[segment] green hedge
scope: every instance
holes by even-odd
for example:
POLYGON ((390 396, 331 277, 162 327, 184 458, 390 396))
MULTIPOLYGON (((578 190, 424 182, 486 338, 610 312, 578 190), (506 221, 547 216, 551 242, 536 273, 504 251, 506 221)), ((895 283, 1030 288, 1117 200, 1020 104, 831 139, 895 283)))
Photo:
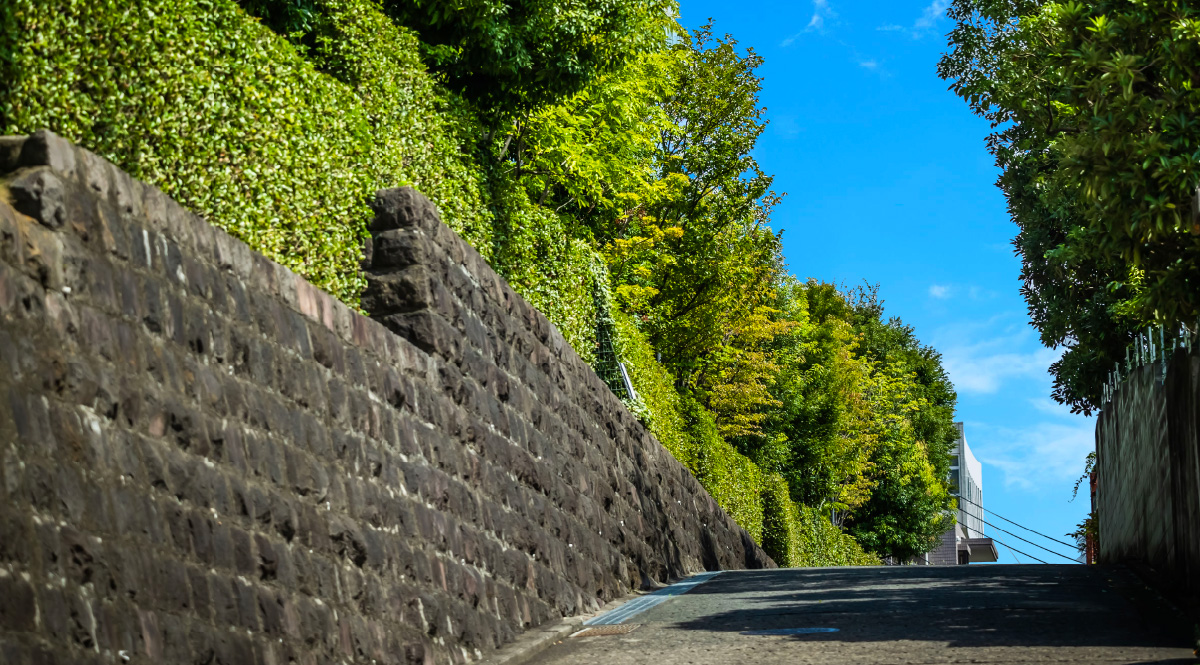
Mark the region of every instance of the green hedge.
POLYGON ((674 385, 674 378, 665 367, 656 360, 654 350, 631 316, 612 307, 616 350, 626 367, 639 399, 629 406, 673 456, 687 467, 693 474, 697 473, 697 451, 694 440, 687 431, 687 422, 682 413, 682 400, 674 385))
POLYGON ((483 254, 586 355, 594 342, 594 312, 589 284, 596 258, 585 243, 571 241, 558 215, 531 204, 522 190, 500 174, 487 174, 473 155, 481 130, 461 103, 440 89, 421 63, 417 38, 385 17, 373 0, 316 0, 310 46, 298 47, 263 26, 231 0, 150 0, 132 4, 111 0, 13 0, 0 6, 0 78, 8 83, 0 92, 0 133, 25 134, 46 127, 102 155, 346 302, 356 303, 364 283, 359 267, 371 196, 381 188, 412 184, 437 203, 445 221, 483 254))
POLYGON ((359 34, 359 39, 326 44, 326 57, 341 77, 359 84, 353 87, 321 73, 291 45, 247 15, 231 0, 148 0, 132 3, 110 0, 8 0, 0 10, 0 77, 6 84, 0 94, 0 132, 20 135, 46 127, 108 158, 138 178, 151 183, 268 256, 350 303, 355 301, 364 284, 358 269, 360 246, 370 214, 366 201, 380 187, 412 183, 429 191, 460 229, 479 199, 448 182, 471 184, 446 128, 432 81, 420 63, 416 38, 381 20, 366 0, 321 0, 335 19, 323 28, 359 34))
POLYGON ((791 498, 786 480, 777 473, 765 480, 763 489, 764 521, 762 547, 780 564, 794 567, 815 566, 879 565, 881 561, 877 556, 864 551, 853 537, 832 524, 829 519, 815 509, 795 503, 791 498))
POLYGON ((487 248, 491 235, 492 216, 481 183, 481 169, 472 152, 460 150, 460 146, 471 145, 482 131, 460 99, 444 93, 427 72, 419 54, 419 44, 412 33, 395 25, 378 7, 374 0, 315 0, 310 46, 303 54, 313 67, 350 87, 360 99, 371 126, 370 159, 365 164, 376 169, 372 175, 381 187, 409 183, 436 202, 445 222, 473 246, 487 248))
POLYGON ((594 296, 595 282, 608 279, 602 260, 586 242, 572 237, 560 216, 531 202, 523 189, 504 174, 492 174, 489 178, 493 215, 489 238, 476 246, 498 272, 503 275, 513 288, 553 322, 566 339, 585 361, 594 364, 597 315, 594 296))
POLYGON ((763 503, 761 497, 761 473, 756 465, 721 437, 711 414, 692 398, 680 395, 674 386, 674 378, 655 358, 653 349, 630 315, 615 311, 613 317, 615 325, 618 351, 626 365, 640 402, 632 406, 659 441, 682 463, 686 466, 721 506, 760 543, 763 530, 763 503))
POLYGON ((700 482, 725 510, 758 542, 762 542, 764 513, 761 489, 763 480, 761 471, 754 463, 721 437, 712 413, 692 398, 685 396, 683 406, 689 434, 693 439, 696 450, 695 474, 700 482))

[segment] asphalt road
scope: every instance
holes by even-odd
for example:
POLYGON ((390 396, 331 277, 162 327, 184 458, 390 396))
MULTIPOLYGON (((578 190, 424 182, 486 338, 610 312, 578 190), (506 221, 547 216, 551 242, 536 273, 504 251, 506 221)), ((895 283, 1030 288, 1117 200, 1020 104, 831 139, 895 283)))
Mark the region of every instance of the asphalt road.
POLYGON ((1000 663, 1176 664, 1193 663, 1191 625, 1126 569, 1063 565, 840 568, 724 572, 620 623, 636 627, 626 634, 568 637, 533 659, 537 665, 593 663, 671 665, 698 664, 786 663, 790 665, 1000 663), (799 628, 805 633, 770 634, 799 628))

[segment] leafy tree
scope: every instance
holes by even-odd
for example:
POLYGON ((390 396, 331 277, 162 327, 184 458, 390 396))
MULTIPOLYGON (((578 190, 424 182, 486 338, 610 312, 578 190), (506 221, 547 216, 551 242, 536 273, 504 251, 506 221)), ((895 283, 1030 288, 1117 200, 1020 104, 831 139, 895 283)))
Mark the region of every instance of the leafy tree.
POLYGON ((504 138, 501 149, 511 173, 519 173, 531 196, 577 221, 577 232, 601 242, 619 305, 638 316, 660 355, 685 390, 695 390, 725 435, 755 435, 773 401, 767 389, 776 370, 763 344, 792 324, 771 315, 772 286, 781 272, 778 237, 765 226, 774 197, 768 190, 770 182, 749 155, 762 128, 757 96, 761 82, 753 73, 762 60, 752 53, 739 53, 732 39, 714 39, 707 26, 674 46, 601 78, 561 104, 548 107, 515 124, 515 131, 504 138))
POLYGON ((908 414, 916 439, 926 445, 926 453, 938 477, 948 477, 953 447, 958 435, 954 422, 957 394, 942 364, 940 353, 932 347, 921 343, 912 327, 897 317, 884 318, 884 303, 879 297, 879 285, 864 285, 853 290, 848 298, 853 311, 852 316, 854 328, 859 335, 858 354, 865 360, 874 364, 876 373, 891 371, 906 377, 904 381, 919 406, 908 414))
POLYGON ((1140 271, 1130 268, 1116 256, 1099 253, 1090 249, 1094 232, 1078 224, 1069 212, 1047 214, 1045 191, 1048 185, 1028 175, 1030 164, 1018 164, 1015 159, 1013 165, 1001 178, 1002 186, 1009 195, 1009 208, 1020 230, 1013 242, 1022 258, 1021 291, 1027 302, 1030 320, 1039 331, 1042 342, 1052 348, 1064 348, 1064 353, 1049 368, 1054 378, 1052 397, 1077 412, 1089 413, 1100 407, 1102 386, 1115 363, 1123 361, 1126 348, 1139 328, 1140 318, 1131 312, 1130 303, 1141 282, 1140 271))
POLYGON ((658 232, 653 221, 639 218, 648 202, 672 196, 679 187, 663 181, 655 160, 655 138, 671 126, 662 104, 673 93, 669 73, 680 51, 666 50, 646 55, 616 71, 600 77, 562 101, 514 119, 511 129, 497 136, 496 149, 508 172, 520 180, 533 200, 578 221, 578 233, 594 240, 597 230, 632 226, 649 237, 658 232))
MULTIPOLYGON (((754 72, 763 60, 751 51, 740 53, 732 37, 715 38, 708 24, 677 45, 672 72, 673 94, 662 104, 670 124, 658 134, 654 159, 660 170, 660 178, 675 188, 670 195, 645 202, 645 216, 630 221, 648 220, 664 228, 680 228, 680 234, 666 238, 644 284, 654 290, 643 311, 652 341, 674 373, 688 384, 700 370, 707 351, 720 347, 737 323, 753 314, 760 305, 767 303, 773 283, 782 271, 778 236, 767 227, 770 211, 779 198, 770 190, 772 178, 763 173, 751 153, 765 125, 758 99, 762 81, 754 72)), ((597 235, 603 239, 640 235, 637 228, 598 228, 597 235)))
POLYGON ((929 446, 919 439, 914 424, 914 415, 928 405, 923 399, 915 395, 914 384, 901 370, 893 366, 880 371, 874 378, 870 400, 875 419, 876 442, 871 455, 871 478, 873 482, 870 498, 850 514, 847 521, 848 530, 867 550, 900 560, 906 560, 933 548, 942 534, 953 525, 952 502, 945 474, 940 474, 931 459, 929 446))
MULTIPOLYGON (((370 0, 399 25, 416 32, 422 43, 425 59, 450 90, 473 102, 482 113, 480 120, 492 127, 575 93, 597 78, 616 70, 644 54, 661 50, 669 36, 677 31, 675 0, 429 0, 370 0)), ((275 32, 309 46, 323 11, 320 0, 237 0, 249 13, 262 18, 275 32)))
POLYGON ((772 388, 780 407, 773 412, 769 430, 772 436, 762 441, 741 441, 751 456, 767 469, 780 472, 787 481, 794 501, 842 514, 858 507, 871 495, 870 458, 876 443, 871 425, 873 418, 867 399, 871 367, 855 354, 857 340, 850 322, 852 309, 833 284, 787 280, 780 286, 780 311, 803 324, 775 341, 776 360, 782 369, 772 388))
POLYGON ((401 24, 416 31, 426 46, 427 59, 433 69, 443 74, 448 87, 465 95, 496 118, 506 118, 576 93, 594 79, 660 47, 675 28, 673 17, 678 13, 674 0, 439 0, 384 0, 384 9, 401 24))
POLYGON ((952 422, 956 396, 936 351, 920 343, 911 327, 894 318, 885 320, 877 287, 859 288, 847 294, 828 283, 786 281, 779 287, 779 315, 802 322, 773 340, 773 358, 781 370, 771 385, 778 407, 772 410, 761 438, 738 437, 737 442, 764 471, 781 473, 794 500, 822 511, 833 524, 845 525, 864 547, 880 555, 905 559, 930 549, 952 523, 951 498, 947 484, 951 446, 957 434, 952 422))
POLYGON ((1200 232, 1188 215, 1200 158, 1200 126, 1194 118, 1200 98, 1195 90, 1200 11, 1184 3, 1162 0, 1135 3, 1113 0, 1062 3, 1031 0, 955 0, 949 11, 957 23, 938 71, 976 112, 999 128, 987 142, 1003 171, 999 183, 1009 199, 1009 210, 1021 231, 1014 243, 1023 260, 1023 288, 1033 321, 1046 345, 1066 347, 1062 359, 1053 366, 1056 399, 1086 413, 1098 407, 1102 380, 1123 356, 1135 328, 1152 321, 1173 325, 1192 321, 1200 308, 1200 232))
POLYGON ((773 409, 783 404, 771 394, 770 388, 782 370, 771 347, 776 338, 799 326, 799 322, 776 316, 779 311, 761 305, 750 315, 732 324, 728 330, 722 345, 709 355, 697 378, 696 389, 706 397, 709 408, 714 412, 721 435, 727 438, 767 436, 762 427, 773 409))
POLYGON ((894 316, 885 321, 883 303, 878 294, 878 285, 857 287, 850 295, 855 330, 859 333, 859 354, 873 366, 873 382, 869 392, 877 442, 871 456, 872 493, 868 500, 849 516, 849 529, 870 551, 904 560, 931 549, 952 523, 952 499, 947 485, 953 445, 958 436, 953 420, 957 396, 936 350, 920 343, 913 328, 894 316))

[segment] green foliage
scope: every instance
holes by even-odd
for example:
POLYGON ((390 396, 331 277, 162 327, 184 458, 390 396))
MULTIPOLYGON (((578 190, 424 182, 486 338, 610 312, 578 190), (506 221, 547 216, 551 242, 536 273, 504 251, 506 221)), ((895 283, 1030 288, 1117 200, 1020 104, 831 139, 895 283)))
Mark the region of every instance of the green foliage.
MULTIPOLYGON (((229 0, 150 0, 135 7, 108 0, 13 1, 4 4, 2 73, 6 85, 0 96, 0 131, 25 134, 46 127, 107 157, 138 178, 148 181, 266 255, 351 303, 364 285, 358 269, 370 195, 380 188, 415 182, 437 194, 460 186, 446 184, 444 161, 454 162, 431 83, 415 59, 416 40, 402 30, 377 23, 372 63, 361 42, 345 45, 340 69, 348 79, 359 79, 373 68, 386 71, 391 80, 372 90, 370 85, 347 86, 317 72, 293 47, 247 17, 229 0), (410 95, 389 95, 395 89, 410 89, 410 95)), ((349 25, 369 14, 369 3, 332 0, 324 5, 349 25)), ((471 208, 473 203, 469 194, 440 196, 438 203, 451 210, 471 208)))
POLYGON ((953 447, 958 435, 953 420, 956 395, 936 350, 921 344, 912 328, 895 317, 883 320, 883 303, 878 297, 878 286, 859 287, 850 296, 855 327, 860 333, 859 353, 874 365, 875 379, 869 399, 877 428, 876 445, 870 460, 874 485, 870 498, 848 520, 849 529, 864 546, 902 561, 929 550, 951 525, 952 497, 944 481, 949 475, 953 447))
MULTIPOLYGON (((693 399, 681 396, 674 387, 674 380, 662 364, 655 359, 653 349, 628 314, 618 313, 615 317, 621 354, 628 366, 632 381, 647 415, 646 422, 651 431, 675 457, 689 469, 722 507, 759 542, 764 532, 764 510, 761 492, 763 475, 755 464, 731 446, 721 435, 712 414, 693 399)), ((776 558, 777 563, 785 565, 788 560, 776 558)))
POLYGON ((1078 496, 1079 489, 1085 482, 1089 482, 1096 466, 1097 458, 1096 451, 1091 451, 1085 458, 1085 467, 1084 471, 1081 475, 1075 482, 1073 486, 1072 497, 1071 501, 1074 501, 1078 496))
POLYGON ((871 381, 871 367, 856 355, 857 339, 851 322, 852 310, 844 297, 834 286, 813 281, 805 285, 789 279, 778 290, 778 308, 784 315, 802 323, 793 332, 775 339, 776 362, 784 368, 772 391, 781 406, 774 412, 768 430, 773 436, 743 443, 757 461, 786 477, 794 500, 807 505, 831 507, 844 513, 862 504, 870 494, 869 459, 874 443, 867 392, 871 381))
MULTIPOLYGON (((714 38, 708 25, 675 47, 677 54, 671 73, 675 93, 662 104, 672 128, 658 133, 656 159, 662 179, 677 183, 674 195, 645 203, 645 219, 663 228, 678 228, 681 232, 667 236, 660 246, 662 259, 654 262, 646 278, 631 280, 654 290, 643 311, 652 341, 674 373, 690 385, 704 369, 705 351, 723 346, 731 330, 769 300, 772 284, 782 273, 779 239, 766 225, 777 197, 770 189, 772 178, 764 174, 751 154, 765 126, 758 100, 761 81, 754 70, 763 62, 752 50, 740 54, 732 37, 714 38)), ((635 225, 618 233, 600 233, 607 237, 644 236, 635 225)))
POLYGON ((1075 540, 1075 546, 1081 555, 1086 555, 1088 539, 1091 538, 1093 542, 1099 542, 1098 515, 1094 509, 1079 523, 1078 523, 1075 530, 1065 535, 1075 540))
MULTIPOLYGON (((305 0, 313 10, 308 19, 308 46, 300 49, 313 67, 350 87, 359 98, 371 124, 371 158, 392 168, 402 168, 409 183, 437 203, 444 221, 476 247, 486 244, 493 234, 493 217, 484 205, 488 197, 482 185, 478 155, 459 149, 480 129, 459 100, 441 90, 424 70, 413 35, 381 14, 374 0, 305 0)), ((387 183, 387 170, 377 174, 380 182, 387 183)))
POLYGON ((534 200, 571 215, 596 238, 596 231, 634 214, 648 200, 655 201, 672 193, 660 180, 655 156, 655 136, 671 127, 661 104, 671 93, 669 73, 679 53, 674 50, 651 53, 610 74, 597 78, 575 95, 513 120, 511 128, 502 133, 501 153, 534 200))
POLYGON ((911 377, 904 374, 902 368, 892 365, 879 370, 874 378, 870 400, 874 414, 875 444, 870 457, 872 486, 870 498, 847 518, 848 531, 868 550, 903 561, 934 548, 942 534, 954 524, 953 505, 946 473, 938 473, 928 443, 919 439, 914 423, 916 414, 928 406, 925 400, 916 396, 911 377))
POLYGON ((386 13, 421 36, 430 66, 444 76, 448 86, 478 104, 489 117, 504 118, 554 102, 578 91, 594 79, 665 43, 677 10, 673 0, 578 0, 570 2, 561 0, 385 0, 386 13))
POLYGON ((797 327, 799 322, 777 317, 778 312, 765 306, 760 306, 739 322, 726 328, 725 343, 713 350, 705 360, 695 378, 697 392, 705 396, 710 410, 715 414, 722 436, 730 439, 764 437, 766 433, 763 428, 771 410, 783 404, 770 393, 783 368, 777 362, 770 345, 776 338, 797 327))
POLYGON ((714 498, 757 542, 761 542, 763 523, 763 505, 761 493, 762 475, 757 466, 722 438, 712 413, 694 400, 685 397, 683 403, 688 432, 696 445, 695 476, 714 498))
POLYGON ((941 354, 935 349, 920 342, 913 327, 903 323, 897 316, 884 319, 883 301, 879 299, 879 286, 858 287, 848 295, 853 309, 854 328, 860 333, 859 352, 863 358, 872 362, 881 370, 890 370, 908 376, 904 383, 921 406, 911 414, 910 419, 916 438, 928 444, 930 460, 939 476, 945 476, 949 472, 951 452, 958 435, 953 419, 957 396, 948 375, 941 363, 941 354))
POLYGON ((791 500, 818 510, 832 525, 845 525, 863 547, 879 555, 903 560, 934 547, 938 537, 952 524, 951 499, 947 483, 951 447, 957 435, 953 422, 955 395, 935 350, 920 344, 911 328, 894 318, 885 321, 876 289, 868 288, 845 294, 830 284, 789 280, 779 285, 776 303, 777 314, 797 324, 773 340, 773 361, 782 369, 771 388, 779 406, 772 410, 761 437, 737 439, 739 446, 767 472, 778 474, 785 482, 791 500))
POLYGON ((792 567, 825 566, 880 565, 879 557, 865 551, 854 538, 834 525, 828 517, 814 508, 795 503, 791 499, 787 481, 775 474, 766 481, 763 492, 764 511, 763 548, 779 565, 792 567))
POLYGON ((599 268, 600 279, 604 279, 601 259, 586 242, 573 238, 567 233, 562 219, 551 211, 533 205, 516 186, 510 183, 507 188, 496 193, 496 212, 489 261, 509 281, 510 285, 555 324, 584 360, 594 364, 597 314, 594 297, 594 283, 599 268))
POLYGON ((619 355, 626 366, 632 383, 640 399, 634 407, 656 438, 682 463, 695 475, 698 469, 697 464, 698 458, 696 440, 689 436, 687 421, 684 416, 682 399, 675 387, 675 379, 663 365, 656 360, 654 350, 643 332, 638 329, 632 317, 626 313, 615 310, 613 314, 619 355))
POLYGON ((1014 243, 1023 259, 1024 294, 1044 343, 1067 350, 1052 368, 1055 378, 1054 398, 1078 412, 1098 409, 1104 376, 1121 360, 1134 331, 1146 323, 1191 324, 1200 307, 1200 231, 1189 217, 1190 201, 1200 177, 1200 126, 1194 113, 1200 102, 1195 64, 1200 53, 1200 9, 1174 0, 1061 2, 997 0, 955 0, 949 13, 958 22, 938 71, 975 111, 1001 128, 987 142, 1003 171, 999 183, 1009 200, 1010 213, 1021 230, 1014 243))

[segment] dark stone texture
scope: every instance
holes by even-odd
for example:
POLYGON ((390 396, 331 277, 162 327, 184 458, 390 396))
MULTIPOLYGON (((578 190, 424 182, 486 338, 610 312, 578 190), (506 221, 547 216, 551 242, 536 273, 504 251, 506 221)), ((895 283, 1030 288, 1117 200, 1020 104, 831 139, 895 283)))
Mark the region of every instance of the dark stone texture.
POLYGON ((540 313, 526 303, 441 221, 433 204, 410 188, 379 192, 365 266, 370 286, 362 301, 376 320, 355 312, 96 156, 44 131, 32 137, 0 138, 0 176, 12 197, 0 200, 0 475, 0 660, 7 662, 302 663, 459 663, 486 654, 528 629, 563 615, 590 611, 634 588, 709 568, 764 567, 774 564, 631 415, 540 313))

